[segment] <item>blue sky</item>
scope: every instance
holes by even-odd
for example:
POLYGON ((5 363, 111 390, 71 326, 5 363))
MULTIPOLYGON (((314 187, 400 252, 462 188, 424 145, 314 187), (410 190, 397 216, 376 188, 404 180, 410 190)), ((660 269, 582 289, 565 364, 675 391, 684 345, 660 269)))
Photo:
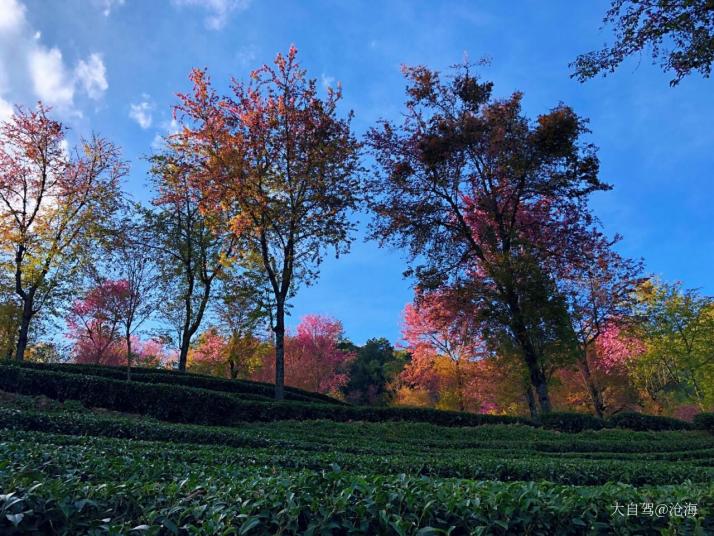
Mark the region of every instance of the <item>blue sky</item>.
MULTIPOLYGON (((155 139, 171 129, 171 108, 176 92, 188 89, 187 74, 192 67, 207 67, 218 87, 225 87, 230 77, 244 78, 249 71, 295 43, 310 75, 330 85, 340 80, 344 89, 343 112, 352 109, 356 115, 354 126, 360 134, 379 118, 398 119, 405 98, 400 64, 424 64, 440 70, 468 58, 490 57, 491 63, 481 74, 494 82, 496 95, 505 96, 516 90, 525 92, 524 109, 533 117, 564 101, 590 120, 590 141, 599 146, 603 179, 615 185, 613 191, 596 195, 592 205, 608 231, 625 235, 618 249, 626 255, 645 258, 647 271, 714 295, 710 273, 714 260, 714 129, 714 81, 692 75, 675 88, 668 87, 669 76, 651 65, 648 55, 628 60, 614 75, 581 84, 570 79, 568 65, 578 54, 598 47, 610 39, 610 31, 599 27, 609 2, 535 1, 418 1, 104 0, 0 0, 0 117, 11 103, 31 104, 42 97, 78 135, 96 131, 120 145, 133 167, 124 187, 138 200, 147 200, 145 156, 151 153, 155 139)), ((411 296, 410 283, 401 277, 405 264, 401 252, 384 250, 358 238, 350 255, 325 262, 320 280, 312 287, 301 289, 294 303, 292 323, 309 312, 333 315, 344 323, 346 335, 358 344, 375 335, 398 341, 401 309, 411 296)))

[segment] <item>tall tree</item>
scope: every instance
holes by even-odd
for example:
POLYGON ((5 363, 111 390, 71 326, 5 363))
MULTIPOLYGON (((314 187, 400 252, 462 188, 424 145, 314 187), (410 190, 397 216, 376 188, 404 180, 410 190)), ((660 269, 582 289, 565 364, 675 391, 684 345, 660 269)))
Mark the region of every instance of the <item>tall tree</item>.
POLYGON ((567 339, 565 306, 545 265, 550 257, 566 263, 587 247, 587 237, 576 232, 583 221, 591 219, 587 206, 588 193, 609 188, 598 179, 598 162, 594 148, 580 140, 586 130, 585 121, 563 104, 531 121, 522 113, 520 92, 503 101, 491 98, 492 83, 478 81, 469 65, 463 65, 445 83, 438 73, 424 67, 404 68, 408 82, 405 120, 400 127, 385 121, 369 132, 368 141, 377 162, 376 175, 369 189, 376 194, 370 201, 376 216, 372 234, 381 241, 407 248, 416 267, 406 273, 416 275, 420 288, 427 290, 459 286, 469 290, 477 313, 499 329, 497 335, 509 337, 521 353, 542 412, 550 411, 548 392, 548 346, 567 339))
POLYGON ((82 264, 88 260, 87 252, 93 250, 91 241, 101 230, 102 223, 118 208, 120 178, 126 173, 126 166, 119 158, 119 150, 106 140, 95 136, 80 143, 79 147, 71 151, 66 150, 65 127, 48 116, 49 110, 40 103, 34 112, 18 107, 11 118, 0 125, 0 230, 3 265, 14 272, 14 288, 22 307, 14 358, 24 360, 32 320, 52 299, 62 285, 68 285, 82 264))
POLYGON ((442 293, 433 292, 421 297, 413 304, 405 306, 402 329, 402 335, 413 358, 401 376, 413 380, 421 379, 423 383, 434 383, 439 395, 443 396, 446 386, 438 380, 444 377, 446 372, 453 386, 449 390, 449 395, 457 401, 454 409, 465 411, 479 405, 477 400, 480 394, 474 390, 475 363, 488 355, 488 351, 478 335, 469 329, 471 324, 458 321, 449 309, 447 301, 442 293))
POLYGON ((181 102, 175 111, 184 128, 177 136, 177 146, 194 166, 191 176, 204 195, 203 209, 210 213, 229 212, 231 229, 240 239, 244 265, 256 272, 270 290, 275 348, 275 397, 280 400, 284 397, 285 315, 288 301, 302 282, 308 284, 317 277, 320 262, 330 248, 337 254, 347 251, 355 224, 350 218, 350 211, 358 205, 360 193, 358 144, 351 132, 350 116, 342 120, 336 113, 342 91, 329 89, 326 98, 319 97, 316 80, 308 78, 296 59, 297 50, 292 46, 287 56, 278 55, 272 66, 265 65, 252 73, 249 85, 233 81, 233 96, 221 98, 214 92, 205 71, 194 70, 191 76, 194 86, 193 94, 180 96, 181 102))
POLYGON ((135 352, 132 348, 132 343, 142 325, 156 312, 157 304, 157 291, 156 268, 152 254, 150 249, 140 247, 140 243, 145 241, 140 239, 140 228, 126 220, 122 227, 128 236, 118 237, 118 241, 114 243, 114 270, 123 284, 123 292, 114 296, 116 301, 110 306, 117 313, 122 331, 126 352, 127 379, 131 379, 131 367, 135 357, 135 352))
POLYGON ((218 281, 232 259, 236 238, 229 230, 223 212, 218 212, 208 215, 200 210, 201 192, 190 179, 191 166, 180 161, 180 152, 171 150, 172 139, 168 138, 168 152, 153 157, 152 173, 157 196, 152 201, 157 210, 147 213, 148 224, 151 231, 151 244, 159 260, 160 281, 166 295, 161 305, 163 316, 167 318, 176 331, 179 351, 178 370, 185 371, 190 344, 203 322, 218 281))
POLYGON ((610 47, 580 55, 571 66, 576 70, 572 76, 582 82, 603 73, 613 72, 627 57, 649 48, 654 62, 661 58, 661 65, 664 71, 675 72, 670 85, 676 85, 693 70, 708 78, 711 73, 711 66, 714 61, 714 3, 710 0, 614 0, 602 21, 607 25, 615 25, 615 43, 610 47))

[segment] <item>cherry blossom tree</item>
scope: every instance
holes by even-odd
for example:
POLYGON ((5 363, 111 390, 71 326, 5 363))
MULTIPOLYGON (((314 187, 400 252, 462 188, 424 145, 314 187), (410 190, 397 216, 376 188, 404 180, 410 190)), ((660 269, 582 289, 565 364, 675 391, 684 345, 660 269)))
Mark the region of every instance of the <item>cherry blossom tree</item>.
MULTIPOLYGON (((289 334, 286 338, 286 366, 288 385, 316 392, 338 394, 339 389, 347 383, 349 366, 355 357, 354 353, 342 350, 339 345, 343 334, 342 324, 337 320, 319 315, 306 315, 299 323, 294 334, 289 334)), ((270 381, 273 371, 273 361, 268 361, 262 369, 253 377, 262 381, 270 381)))
POLYGON ((68 337, 74 341, 73 353, 76 361, 83 363, 116 365, 116 350, 120 340, 120 312, 117 306, 128 292, 128 285, 126 281, 117 281, 107 280, 94 287, 81 299, 74 302, 69 310, 67 318, 67 325, 69 329, 68 337))

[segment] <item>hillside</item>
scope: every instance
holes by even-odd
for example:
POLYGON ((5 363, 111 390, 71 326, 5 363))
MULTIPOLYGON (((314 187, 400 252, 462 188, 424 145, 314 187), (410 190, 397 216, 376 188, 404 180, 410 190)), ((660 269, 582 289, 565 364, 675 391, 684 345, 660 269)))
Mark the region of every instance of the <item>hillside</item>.
MULTIPOLYGON (((714 530, 714 436, 703 430, 636 431, 619 428, 566 433, 521 423, 458 427, 448 413, 431 412, 450 426, 415 421, 423 415, 404 408, 401 422, 338 421, 312 418, 309 412, 318 408, 325 414, 359 410, 374 421, 379 411, 334 404, 291 401, 279 405, 208 389, 176 384, 131 382, 135 399, 171 391, 175 403, 186 403, 185 395, 219 396, 245 404, 295 409, 289 420, 254 422, 238 421, 227 427, 161 421, 150 416, 91 408, 69 397, 50 395, 70 393, 73 382, 80 380, 87 394, 101 386, 107 399, 123 400, 110 386, 131 383, 107 377, 111 371, 52 367, 2 367, 3 395, 0 399, 0 485, 2 489, 0 531, 4 534, 270 534, 281 533, 336 534, 576 534, 617 532, 621 534, 685 533, 706 534, 714 530), (665 508, 665 515, 618 515, 612 510, 615 504, 665 508), (17 393, 34 389, 33 397, 17 393)), ((203 411, 212 412, 214 399, 204 398, 203 411)), ((137 371, 135 377, 175 375, 137 371)), ((395 419, 396 408, 380 416, 395 419)), ((134 407, 150 407, 152 399, 134 407)), ((561 415, 560 426, 569 426, 561 415)))

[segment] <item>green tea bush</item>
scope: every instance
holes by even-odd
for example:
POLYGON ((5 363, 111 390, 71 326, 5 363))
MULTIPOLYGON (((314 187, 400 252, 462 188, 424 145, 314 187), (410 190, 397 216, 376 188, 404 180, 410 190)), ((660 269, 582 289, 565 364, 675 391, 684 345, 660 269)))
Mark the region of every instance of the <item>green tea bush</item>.
POLYGON ((580 432, 584 430, 598 430, 604 427, 603 421, 591 415, 587 414, 560 412, 552 412, 541 416, 541 423, 544 428, 558 430, 564 432, 580 432))
POLYGON ((674 418, 630 412, 615 415, 609 418, 607 422, 608 426, 625 428, 633 430, 643 431, 648 430, 656 431, 673 430, 687 430, 692 428, 691 423, 674 418))
POLYGON ((154 384, 114 379, 104 377, 4 365, 0 365, 0 389, 27 395, 41 395, 60 400, 77 400, 90 407, 100 407, 123 412, 146 415, 167 421, 206 424, 228 424, 243 421, 307 420, 324 419, 339 421, 363 420, 368 421, 411 421, 428 422, 448 426, 472 426, 501 423, 529 423, 527 419, 515 417, 487 415, 442 411, 423 408, 394 408, 366 407, 298 402, 274 402, 240 399, 227 393, 177 385, 154 384))
MULTIPOLYGON (((198 374, 181 372, 165 369, 157 369, 141 367, 132 367, 132 381, 188 386, 243 395, 244 399, 250 395, 255 399, 272 399, 274 394, 274 385, 244 380, 231 380, 198 374)), ((55 364, 23 363, 19 366, 36 369, 91 375, 105 377, 122 380, 126 378, 126 368, 97 365, 73 364, 55 364)), ((314 393, 287 386, 285 390, 285 399, 289 400, 347 405, 346 403, 320 393, 314 393)))
POLYGON ((295 469, 250 464, 229 450, 188 449, 181 445, 155 445, 131 441, 76 438, 46 444, 37 440, 42 434, 27 437, 9 433, 0 444, 0 458, 6 461, 0 474, 0 512, 0 533, 5 534, 320 534, 494 534, 574 535, 589 534, 711 534, 714 529, 714 485, 710 482, 638 487, 617 483, 580 487, 547 482, 507 482, 448 479, 400 474, 376 474, 382 466, 358 475, 335 463, 317 470, 295 469), (613 504, 697 505, 697 515, 621 516, 613 514, 613 504), (50 459, 47 455, 48 444, 56 446, 50 459))
POLYGON ((695 416, 693 420, 693 424, 695 428, 708 431, 714 433, 714 413, 700 413, 695 416))

